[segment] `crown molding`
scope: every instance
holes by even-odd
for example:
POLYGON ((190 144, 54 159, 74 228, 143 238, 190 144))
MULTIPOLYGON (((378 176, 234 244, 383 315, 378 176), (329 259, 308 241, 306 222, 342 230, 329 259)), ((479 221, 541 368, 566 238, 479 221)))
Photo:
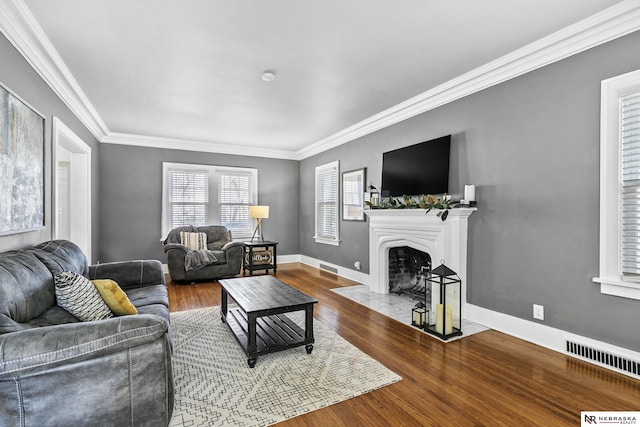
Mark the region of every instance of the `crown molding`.
POLYGON ((0 0, 0 30, 33 68, 97 139, 99 140, 108 133, 107 127, 79 85, 26 5, 23 0, 0 0))
POLYGON ((296 159, 301 160, 312 156, 413 117, 516 77, 634 32, 640 29, 640 0, 626 0, 504 56, 379 113, 296 152, 296 159))
POLYGON ((251 146, 190 140, 184 139, 156 137, 150 136, 122 133, 110 132, 101 139, 101 143, 126 145, 143 147, 193 151, 209 153, 238 155, 245 156, 296 160, 294 151, 280 150, 251 146))
POLYGON ((197 141, 110 132, 105 124, 35 19, 23 0, 0 0, 0 30, 59 97, 100 142, 127 145, 263 157, 302 160, 467 96, 636 31, 640 29, 640 0, 626 0, 563 29, 392 107, 297 151, 277 150, 203 141, 197 141))

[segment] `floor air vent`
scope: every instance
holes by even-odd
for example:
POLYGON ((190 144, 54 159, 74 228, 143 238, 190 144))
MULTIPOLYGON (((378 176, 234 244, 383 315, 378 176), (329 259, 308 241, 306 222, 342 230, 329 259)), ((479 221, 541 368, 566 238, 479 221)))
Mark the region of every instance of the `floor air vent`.
POLYGON ((640 362, 612 353, 571 341, 567 340, 566 343, 566 351, 570 354, 574 355, 584 360, 591 361, 595 363, 614 370, 624 374, 632 376, 636 378, 640 378, 640 362))

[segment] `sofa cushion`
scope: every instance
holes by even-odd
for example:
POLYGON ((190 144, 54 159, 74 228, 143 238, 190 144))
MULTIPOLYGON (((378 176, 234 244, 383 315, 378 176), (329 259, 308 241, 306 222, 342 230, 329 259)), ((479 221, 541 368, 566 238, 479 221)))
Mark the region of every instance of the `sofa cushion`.
POLYGON ((159 304, 168 307, 169 304, 166 286, 162 285, 154 285, 150 286, 147 286, 143 288, 136 288, 127 290, 127 295, 132 304, 137 308, 139 313, 142 313, 141 309, 142 307, 154 304, 159 304))
POLYGON ((40 316, 55 304, 55 298, 53 282, 53 277, 48 269, 38 260, 34 254, 26 251, 11 251, 0 254, 0 334, 16 331, 15 322, 21 323, 29 321, 40 316))
POLYGON ((58 305, 66 310, 81 321, 89 321, 105 319, 113 316, 112 312, 103 300, 95 286, 85 277, 73 272, 60 272, 54 276, 56 300, 58 305))
POLYGON ((130 301, 125 292, 118 286, 117 282, 110 279, 96 279, 91 281, 98 291, 104 301, 114 314, 119 315, 133 315, 137 314, 137 309, 130 301))
POLYGON ((73 243, 66 240, 55 240, 42 243, 28 250, 36 255, 41 262, 51 271, 52 275, 64 271, 69 271, 81 274, 86 276, 88 272, 88 267, 87 260, 81 249, 73 243))

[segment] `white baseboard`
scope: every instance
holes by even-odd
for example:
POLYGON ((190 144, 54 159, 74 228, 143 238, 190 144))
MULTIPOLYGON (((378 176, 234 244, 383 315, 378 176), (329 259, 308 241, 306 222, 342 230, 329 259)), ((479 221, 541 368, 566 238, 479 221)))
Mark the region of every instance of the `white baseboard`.
POLYGON ((640 352, 617 346, 538 323, 502 313, 497 312, 467 303, 466 306, 467 320, 480 324, 489 328, 506 334, 561 353, 570 355, 594 364, 629 375, 628 373, 614 369, 609 366, 573 355, 566 351, 566 341, 572 341, 596 349, 640 362, 640 352))
POLYGON ((300 260, 298 261, 316 268, 323 269, 321 265, 330 267, 331 269, 335 270, 335 274, 341 277, 363 284, 369 285, 369 274, 364 273, 333 264, 331 263, 302 255, 300 255, 300 260))

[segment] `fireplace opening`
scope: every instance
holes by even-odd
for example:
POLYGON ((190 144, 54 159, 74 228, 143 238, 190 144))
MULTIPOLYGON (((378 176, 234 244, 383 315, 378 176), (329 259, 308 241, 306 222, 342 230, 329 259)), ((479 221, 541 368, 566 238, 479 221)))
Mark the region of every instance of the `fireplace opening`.
POLYGON ((428 295, 424 295, 427 290, 424 278, 430 271, 432 266, 432 261, 429 254, 408 246, 389 248, 389 255, 388 270, 389 276, 389 292, 399 294, 407 294, 422 301, 429 300, 428 295))

